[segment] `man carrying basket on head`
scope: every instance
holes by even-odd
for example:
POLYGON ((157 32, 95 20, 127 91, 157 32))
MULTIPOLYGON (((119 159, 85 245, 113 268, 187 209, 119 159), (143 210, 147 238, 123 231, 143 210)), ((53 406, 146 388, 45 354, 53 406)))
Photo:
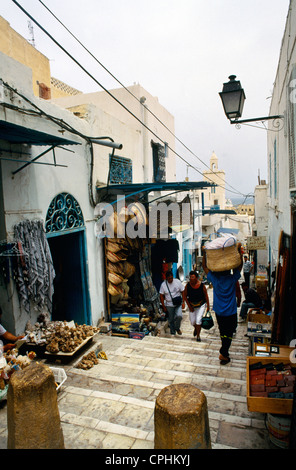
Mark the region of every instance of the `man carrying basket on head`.
MULTIPOLYGON (((219 359, 221 365, 225 365, 230 362, 229 351, 232 341, 233 335, 236 330, 237 324, 236 282, 241 278, 240 272, 243 264, 241 252, 241 244, 239 243, 235 246, 238 251, 236 263, 234 265, 235 267, 223 271, 210 270, 207 265, 206 254, 207 249, 204 252, 202 265, 207 276, 207 280, 212 283, 214 291, 213 306, 216 316, 222 344, 220 351, 219 359), (234 272, 231 275, 231 270, 234 272)), ((214 265, 211 269, 215 269, 214 265)), ((216 269, 219 269, 218 264, 216 269)))

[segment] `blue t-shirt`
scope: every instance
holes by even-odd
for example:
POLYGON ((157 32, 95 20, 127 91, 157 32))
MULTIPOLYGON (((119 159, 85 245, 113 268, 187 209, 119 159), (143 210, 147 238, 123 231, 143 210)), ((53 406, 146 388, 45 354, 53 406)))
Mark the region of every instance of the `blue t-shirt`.
POLYGON ((214 294, 213 309, 217 315, 225 316, 229 316, 237 313, 236 292, 236 282, 241 278, 239 269, 234 269, 233 274, 221 275, 218 273, 210 271, 207 275, 207 280, 212 283, 214 290, 214 294))

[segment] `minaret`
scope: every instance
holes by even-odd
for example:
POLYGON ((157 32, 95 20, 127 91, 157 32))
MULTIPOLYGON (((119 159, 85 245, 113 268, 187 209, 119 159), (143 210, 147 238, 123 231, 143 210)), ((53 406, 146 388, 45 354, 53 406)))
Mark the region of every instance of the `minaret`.
POLYGON ((204 180, 217 184, 217 186, 208 191, 208 204, 211 206, 219 205, 221 209, 225 209, 225 170, 218 170, 218 158, 214 151, 213 152, 210 158, 210 170, 203 171, 204 180))
POLYGON ((213 172, 217 172, 218 170, 218 158, 215 153, 214 150, 210 159, 210 167, 213 172))

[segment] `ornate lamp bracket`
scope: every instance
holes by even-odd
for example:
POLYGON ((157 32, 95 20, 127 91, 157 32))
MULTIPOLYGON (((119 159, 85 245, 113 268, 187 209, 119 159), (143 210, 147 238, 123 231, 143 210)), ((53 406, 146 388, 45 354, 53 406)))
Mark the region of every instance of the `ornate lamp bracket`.
POLYGON ((276 116, 272 116, 255 118, 239 120, 235 119, 236 120, 230 120, 230 123, 235 125, 236 129, 240 129, 242 124, 248 125, 252 127, 256 127, 265 130, 269 131, 278 132, 283 129, 284 123, 284 116, 282 115, 274 115, 276 116), (267 127, 266 128, 265 122, 267 121, 271 121, 271 126, 267 127), (260 124, 262 125, 255 125, 255 123, 260 124), (253 125, 249 123, 254 123, 254 125, 253 125))

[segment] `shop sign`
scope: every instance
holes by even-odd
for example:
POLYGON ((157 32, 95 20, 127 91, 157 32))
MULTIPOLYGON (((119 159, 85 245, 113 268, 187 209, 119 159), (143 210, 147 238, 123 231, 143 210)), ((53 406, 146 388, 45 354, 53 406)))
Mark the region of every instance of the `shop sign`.
POLYGON ((260 236, 256 237, 247 237, 247 249, 250 250, 263 250, 267 249, 267 241, 265 236, 260 236))

